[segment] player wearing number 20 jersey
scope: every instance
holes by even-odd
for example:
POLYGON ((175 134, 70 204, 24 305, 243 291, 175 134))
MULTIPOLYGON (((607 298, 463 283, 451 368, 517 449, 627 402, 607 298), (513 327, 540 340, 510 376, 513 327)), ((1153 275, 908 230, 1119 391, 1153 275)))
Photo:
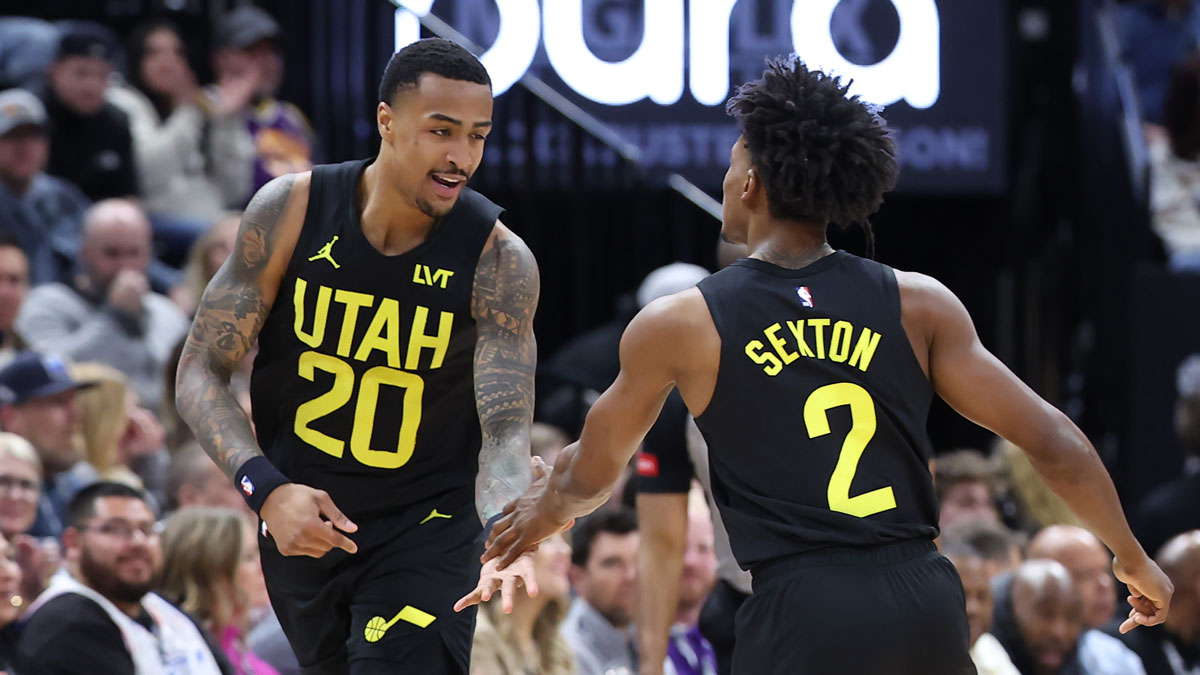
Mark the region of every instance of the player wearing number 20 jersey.
POLYGON ((365 239, 354 203, 355 187, 369 162, 355 161, 314 168, 306 218, 276 301, 261 330, 252 379, 254 421, 261 448, 272 463, 293 481, 321 486, 353 521, 390 513, 453 489, 470 490, 475 481, 480 438, 472 376, 476 331, 470 310, 475 266, 502 210, 468 187, 426 243, 400 256, 384 256, 365 239))

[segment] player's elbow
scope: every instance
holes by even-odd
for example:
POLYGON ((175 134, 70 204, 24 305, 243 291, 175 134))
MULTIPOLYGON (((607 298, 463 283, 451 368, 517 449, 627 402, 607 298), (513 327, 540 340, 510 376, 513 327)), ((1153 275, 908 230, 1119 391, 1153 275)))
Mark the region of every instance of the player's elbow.
POLYGON ((1055 410, 1053 419, 1035 439, 1024 448, 1031 461, 1041 474, 1046 476, 1067 479, 1074 475, 1083 475, 1079 472, 1080 464, 1096 456, 1095 452, 1083 434, 1073 422, 1059 411, 1055 410))

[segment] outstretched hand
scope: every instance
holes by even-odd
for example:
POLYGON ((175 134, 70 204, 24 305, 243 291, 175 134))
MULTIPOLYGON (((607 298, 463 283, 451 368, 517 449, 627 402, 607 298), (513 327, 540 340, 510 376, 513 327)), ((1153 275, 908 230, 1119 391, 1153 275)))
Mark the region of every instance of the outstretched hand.
POLYGON ((538 593, 533 557, 533 552, 525 552, 519 556, 515 562, 503 569, 499 569, 499 561, 495 559, 490 560, 482 566, 479 583, 472 592, 457 601, 453 611, 458 612, 472 605, 489 601, 498 590, 501 595, 501 608, 505 614, 511 613, 515 596, 519 588, 523 585, 529 597, 535 597, 538 593))
POLYGON ((551 473, 549 469, 538 457, 534 459, 534 481, 523 495, 506 506, 500 519, 495 523, 486 543, 486 550, 481 560, 486 564, 497 561, 497 570, 503 570, 517 560, 521 555, 534 549, 540 542, 553 535, 568 530, 574 523, 574 519, 559 520, 544 507, 551 473))
POLYGON ((1137 567, 1127 567, 1118 559, 1114 558, 1113 564, 1114 576, 1128 587, 1130 594, 1127 599, 1132 607, 1127 618, 1121 624, 1119 629, 1122 634, 1126 633, 1140 625, 1150 626, 1162 623, 1167 617, 1170 601, 1174 588, 1172 583, 1155 562, 1147 558, 1137 567))

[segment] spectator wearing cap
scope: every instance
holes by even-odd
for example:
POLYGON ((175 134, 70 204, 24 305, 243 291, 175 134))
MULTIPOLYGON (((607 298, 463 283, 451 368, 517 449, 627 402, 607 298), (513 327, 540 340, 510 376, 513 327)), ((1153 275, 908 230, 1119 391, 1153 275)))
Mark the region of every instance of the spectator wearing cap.
POLYGON ((1182 475, 1150 492, 1139 505, 1132 520, 1133 529, 1145 549, 1154 554, 1174 535, 1200 528, 1200 353, 1187 356, 1179 366, 1176 375, 1177 396, 1174 413, 1175 430, 1184 450, 1184 463, 1182 475))
POLYGON ((78 490, 98 479, 97 471, 84 461, 79 439, 79 417, 75 402, 76 391, 91 384, 73 379, 62 360, 54 356, 32 352, 23 352, 0 372, 0 386, 6 400, 0 404, 0 427, 29 441, 37 452, 43 468, 42 486, 36 519, 28 533, 36 537, 55 537, 60 536, 67 518, 67 505, 78 490))
POLYGON ((28 259, 29 276, 34 283, 67 280, 77 252, 81 221, 90 202, 75 186, 45 173, 49 154, 48 118, 42 101, 24 89, 10 89, 0 92, 0 228, 14 238, 28 259))
POLYGON ((178 254, 181 259, 191 242, 227 209, 241 208, 249 196, 254 149, 247 126, 237 113, 246 106, 258 83, 249 77, 219 83, 220 99, 226 106, 208 105, 187 59, 184 40, 177 26, 166 19, 154 18, 136 27, 129 40, 127 85, 108 87, 107 98, 129 116, 142 200, 160 238, 165 236, 163 220, 171 219, 175 230, 185 229, 184 219, 191 222, 178 254))
POLYGON ((138 192, 129 122, 125 113, 106 101, 105 92, 112 69, 112 47, 101 33, 80 27, 62 36, 55 59, 48 72, 47 88, 44 97, 51 124, 49 173, 72 183, 92 200, 136 196, 138 192))
POLYGON ((165 366, 177 341, 182 338, 188 327, 187 317, 166 297, 150 290, 147 273, 151 257, 151 228, 146 216, 135 203, 117 199, 98 202, 86 215, 79 259, 80 273, 71 285, 49 284, 32 289, 15 323, 20 336, 35 349, 62 354, 73 360, 102 362, 124 373, 142 402, 156 410, 162 401, 165 366))
POLYGON ((217 24, 215 32, 214 71, 218 83, 207 90, 215 109, 226 112, 235 106, 230 94, 241 91, 247 81, 254 83, 252 93, 240 113, 254 142, 255 153, 251 194, 274 178, 284 174, 307 171, 313 166, 315 139, 311 126, 304 114, 294 105, 275 98, 283 78, 283 61, 276 42, 280 35, 280 27, 273 17, 258 7, 243 5, 224 15, 217 24))

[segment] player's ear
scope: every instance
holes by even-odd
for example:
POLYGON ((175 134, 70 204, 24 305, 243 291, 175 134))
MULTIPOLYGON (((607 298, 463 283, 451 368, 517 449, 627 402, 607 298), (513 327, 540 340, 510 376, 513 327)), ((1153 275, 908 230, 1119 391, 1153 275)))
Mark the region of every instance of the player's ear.
POLYGON ((392 139, 392 130, 395 123, 394 112, 389 104, 381 101, 377 107, 377 124, 378 130, 383 140, 390 143, 392 139))
POLYGON ((754 200, 761 186, 756 171, 752 168, 747 170, 741 196, 741 200, 748 205, 754 200))

